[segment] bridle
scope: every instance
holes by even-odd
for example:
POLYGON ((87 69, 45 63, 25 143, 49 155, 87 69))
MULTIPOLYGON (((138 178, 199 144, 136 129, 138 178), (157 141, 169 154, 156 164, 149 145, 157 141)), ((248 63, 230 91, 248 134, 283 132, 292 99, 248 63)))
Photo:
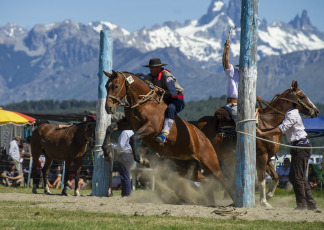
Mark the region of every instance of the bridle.
POLYGON ((118 73, 120 73, 122 76, 124 80, 122 85, 119 91, 116 95, 117 96, 109 95, 108 94, 108 98, 112 98, 111 99, 116 101, 122 106, 129 107, 130 105, 127 100, 127 97, 125 97, 125 103, 122 102, 118 97, 122 90, 125 84, 126 92, 126 96, 128 92, 130 86, 125 75, 123 74, 125 73, 120 72, 116 72, 116 73, 118 77, 118 73))
MULTIPOLYGON (((272 99, 270 103, 260 98, 257 98, 257 99, 259 103, 261 108, 262 108, 261 103, 265 104, 267 106, 278 113, 284 116, 286 115, 269 104, 272 102, 276 99, 283 99, 282 97, 278 97, 281 95, 276 94, 278 95, 275 95, 273 99, 272 99)), ((312 112, 311 113, 311 114, 315 113, 313 108, 311 108, 304 103, 303 101, 298 98, 298 103, 303 107, 312 112)), ((291 93, 297 96, 300 96, 299 93, 302 93, 302 90, 298 89, 299 90, 295 92, 294 90, 290 89, 288 89, 290 93, 291 93)), ((302 115, 302 117, 307 118, 311 117, 311 115, 305 115, 307 116, 302 115)))
MULTIPOLYGON (((117 96, 109 95, 108 94, 108 98, 110 98, 116 101, 122 106, 134 108, 152 99, 156 100, 159 104, 163 101, 163 99, 165 92, 166 91, 162 90, 163 92, 159 100, 154 97, 155 92, 152 88, 150 91, 150 92, 145 95, 139 95, 139 97, 142 97, 137 103, 131 106, 129 102, 127 100, 127 95, 129 91, 129 88, 132 87, 128 81, 126 76, 125 76, 123 72, 116 72, 116 74, 120 73, 122 76, 124 80, 122 85, 119 91, 116 95, 117 96), (118 97, 122 90, 124 85, 125 85, 126 90, 125 103, 122 102, 118 97)), ((156 85, 155 87, 157 87, 156 85)))

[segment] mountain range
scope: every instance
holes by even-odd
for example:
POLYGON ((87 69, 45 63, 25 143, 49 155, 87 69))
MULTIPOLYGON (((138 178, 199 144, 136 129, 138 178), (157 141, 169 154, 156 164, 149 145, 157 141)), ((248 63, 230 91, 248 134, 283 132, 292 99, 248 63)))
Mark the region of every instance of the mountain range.
MULTIPOLYGON (((148 29, 144 27, 132 33, 110 22, 92 22, 87 25, 68 20, 51 24, 38 24, 28 31, 16 24, 8 24, 0 28, 0 100, 2 105, 25 100, 58 99, 96 100, 98 95, 98 78, 100 31, 107 29, 113 31, 113 70, 147 74, 149 69, 141 67, 149 62, 150 58, 159 57, 166 66, 176 77, 183 88, 186 101, 203 99, 212 96, 220 96, 226 94, 227 80, 223 72, 221 61, 223 49, 223 44, 227 38, 230 26, 237 25, 231 36, 230 62, 238 65, 240 48, 240 24, 241 0, 230 0, 227 6, 222 0, 211 0, 207 13, 196 20, 189 20, 183 23, 175 21, 168 21, 148 29)), ((270 99, 276 94, 290 87, 291 80, 298 80, 300 88, 316 103, 324 101, 324 93, 320 90, 324 80, 320 76, 324 69, 324 34, 312 25, 305 9, 288 23, 278 21, 268 24, 266 20, 259 21, 257 94, 266 99, 270 99)))

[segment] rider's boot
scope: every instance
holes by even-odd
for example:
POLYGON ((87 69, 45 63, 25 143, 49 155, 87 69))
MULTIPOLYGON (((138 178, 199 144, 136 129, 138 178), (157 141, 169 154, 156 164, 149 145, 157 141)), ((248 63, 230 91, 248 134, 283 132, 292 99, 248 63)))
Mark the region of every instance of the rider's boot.
POLYGON ((162 144, 164 144, 166 141, 166 139, 169 133, 171 128, 174 121, 173 119, 169 118, 165 118, 164 121, 163 128, 160 134, 156 137, 156 141, 162 144))
POLYGON ((162 129, 161 133, 156 137, 156 141, 162 144, 164 144, 166 141, 166 139, 169 133, 169 130, 163 129, 162 129))

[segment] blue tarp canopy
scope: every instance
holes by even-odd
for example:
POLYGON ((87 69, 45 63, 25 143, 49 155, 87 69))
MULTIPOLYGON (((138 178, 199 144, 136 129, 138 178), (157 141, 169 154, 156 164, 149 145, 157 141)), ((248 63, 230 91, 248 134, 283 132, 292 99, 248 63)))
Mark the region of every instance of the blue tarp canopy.
POLYGON ((305 131, 311 133, 324 133, 324 117, 320 115, 319 115, 315 118, 302 118, 305 127, 305 131))

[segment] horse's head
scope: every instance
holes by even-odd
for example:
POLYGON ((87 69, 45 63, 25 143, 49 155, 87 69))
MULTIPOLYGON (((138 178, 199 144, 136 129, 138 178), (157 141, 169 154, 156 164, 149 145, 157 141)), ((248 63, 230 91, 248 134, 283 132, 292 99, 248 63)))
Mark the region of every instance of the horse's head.
POLYGON ((312 118, 316 118, 319 113, 319 111, 317 108, 306 95, 302 90, 298 89, 298 85, 297 81, 292 81, 292 85, 291 85, 290 89, 287 90, 281 95, 283 99, 284 98, 289 94, 293 94, 297 96, 298 98, 298 103, 297 108, 299 111, 301 113, 312 118))
POLYGON ((128 84, 126 77, 124 74, 113 71, 111 75, 110 73, 104 71, 104 74, 109 78, 107 82, 105 87, 106 87, 107 94, 105 108, 107 113, 110 114, 114 114, 116 111, 117 107, 121 104, 122 104, 121 100, 126 96, 128 84))

